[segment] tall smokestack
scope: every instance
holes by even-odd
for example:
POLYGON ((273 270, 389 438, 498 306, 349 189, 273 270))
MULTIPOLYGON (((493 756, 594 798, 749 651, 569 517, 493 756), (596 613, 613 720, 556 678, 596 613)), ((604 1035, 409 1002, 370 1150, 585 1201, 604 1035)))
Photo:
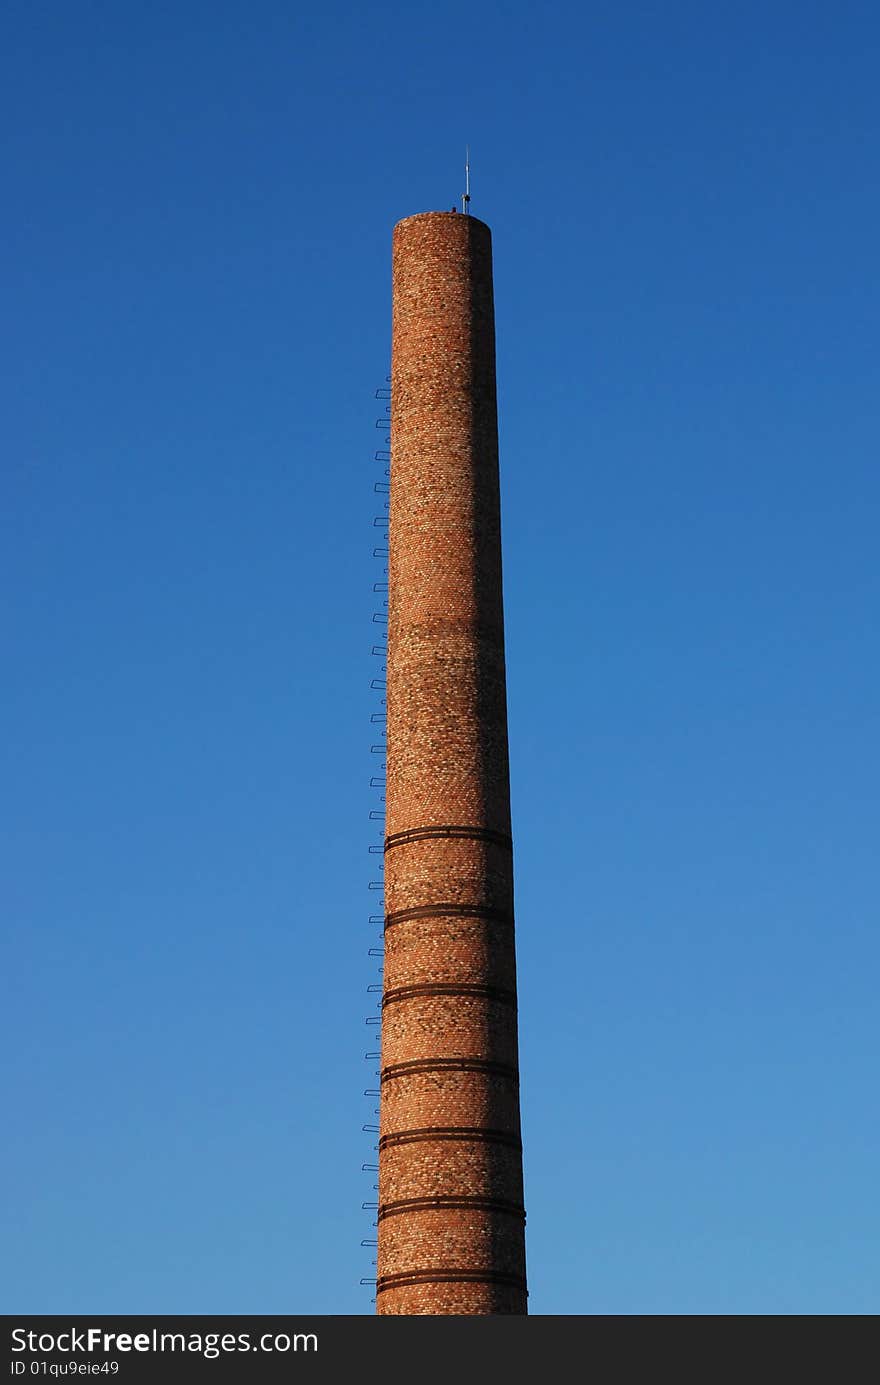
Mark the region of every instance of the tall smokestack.
POLYGON ((519 1099, 512 865, 503 620, 491 234, 485 223, 466 215, 426 212, 398 223, 393 236, 393 325, 385 877, 385 949, 382 1043, 377 1304, 379 1314, 526 1314, 527 1308, 519 1099))

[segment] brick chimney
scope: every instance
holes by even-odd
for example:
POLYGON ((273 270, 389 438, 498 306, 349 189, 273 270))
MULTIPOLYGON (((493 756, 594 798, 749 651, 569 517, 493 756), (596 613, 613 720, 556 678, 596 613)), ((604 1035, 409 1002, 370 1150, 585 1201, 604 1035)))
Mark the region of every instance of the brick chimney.
POLYGON ((396 225, 393 238, 393 315, 385 880, 385 952, 383 989, 377 1304, 379 1314, 526 1314, 527 1308, 518 1073, 516 983, 503 617, 491 234, 486 224, 470 216, 446 212, 414 215, 396 225))

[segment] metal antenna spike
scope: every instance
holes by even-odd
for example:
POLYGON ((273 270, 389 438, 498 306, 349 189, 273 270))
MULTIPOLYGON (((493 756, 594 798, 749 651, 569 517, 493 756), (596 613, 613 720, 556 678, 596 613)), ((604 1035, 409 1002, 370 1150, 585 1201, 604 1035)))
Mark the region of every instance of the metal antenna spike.
POLYGON ((469 156, 469 146, 466 146, 465 179, 465 191, 462 197, 462 210, 465 215, 469 214, 470 192, 469 173, 470 175, 469 156))

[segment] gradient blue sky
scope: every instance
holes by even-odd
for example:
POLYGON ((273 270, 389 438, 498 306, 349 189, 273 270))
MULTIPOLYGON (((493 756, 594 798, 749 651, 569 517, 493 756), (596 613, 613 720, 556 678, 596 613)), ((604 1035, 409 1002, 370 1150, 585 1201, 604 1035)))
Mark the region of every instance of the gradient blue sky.
POLYGON ((0 36, 4 212, 0 613, 4 955, 9 1134, 0 1155, 7 1206, 2 1301, 5 1312, 369 1312, 365 1143, 369 894, 374 392, 389 367, 390 227, 402 215, 451 206, 461 192, 463 144, 472 144, 473 210, 494 228, 531 1309, 538 1313, 876 1312, 880 1294, 877 1077, 878 483, 879 10, 870 3, 459 4, 7 2, 0 36))

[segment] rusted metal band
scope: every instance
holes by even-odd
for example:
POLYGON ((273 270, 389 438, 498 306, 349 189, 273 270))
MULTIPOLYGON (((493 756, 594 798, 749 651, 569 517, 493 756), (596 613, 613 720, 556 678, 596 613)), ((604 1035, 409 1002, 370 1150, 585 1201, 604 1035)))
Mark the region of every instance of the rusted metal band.
POLYGON ((526 1280, 524 1276, 488 1270, 454 1269, 439 1269, 434 1271, 422 1270, 388 1275, 379 1277, 376 1282, 377 1293, 413 1285, 452 1282, 493 1284, 515 1288, 527 1294, 526 1280))
POLYGON ((385 923, 386 929, 397 924, 411 920, 447 917, 479 919, 503 924, 510 927, 514 926, 514 918, 511 910, 488 906, 447 903, 437 903, 428 905, 411 907, 386 914, 385 923))
POLYGON ((478 1143, 491 1143, 506 1146, 517 1151, 522 1150, 522 1141, 517 1135, 504 1131, 474 1127, 427 1127, 393 1132, 382 1136, 379 1141, 379 1151, 410 1143, 438 1141, 460 1141, 478 1143))
POLYGON ((383 1007, 396 1002, 424 996, 430 997, 441 996, 468 997, 488 1000, 516 1008, 517 1000, 515 992, 508 989, 480 984, 426 983, 395 988, 387 991, 382 1000, 383 1007))
POLYGON ((450 839, 469 839, 498 845, 512 851, 512 840, 509 834, 485 828, 473 826, 443 825, 431 826, 411 829, 388 835, 385 839, 385 852, 395 847, 423 840, 450 839))
POLYGON ((522 1205, 506 1200, 472 1195, 425 1197, 399 1200, 379 1205, 377 1220, 381 1221, 389 1216, 430 1211, 447 1210, 471 1210, 497 1213, 525 1221, 525 1210, 522 1205))
POLYGON ((512 1065, 471 1057, 459 1058, 434 1058, 410 1061, 387 1066, 381 1070, 381 1082, 414 1074, 464 1071, 480 1073, 489 1076, 503 1077, 515 1083, 519 1081, 517 1069, 512 1065))

